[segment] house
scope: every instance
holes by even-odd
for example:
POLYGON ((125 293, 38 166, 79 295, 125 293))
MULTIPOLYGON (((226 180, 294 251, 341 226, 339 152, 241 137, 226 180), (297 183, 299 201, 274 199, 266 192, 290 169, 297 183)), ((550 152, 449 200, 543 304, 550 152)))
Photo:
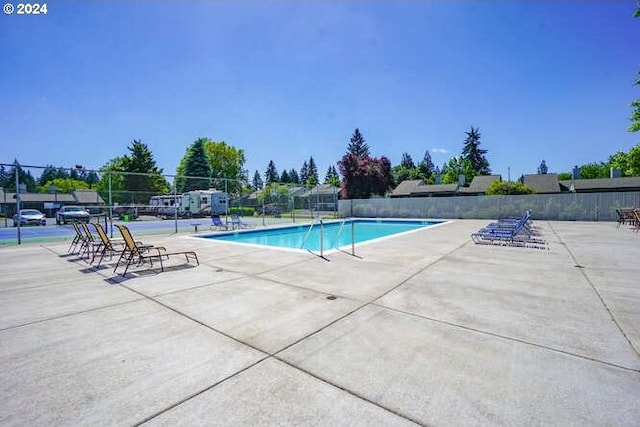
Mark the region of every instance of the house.
POLYGON ((560 185, 556 173, 549 173, 547 174, 530 174, 524 176, 524 184, 529 187, 533 189, 537 194, 549 194, 560 193, 561 191, 560 185))
MULTIPOLYGON (((300 195, 296 195, 295 198, 299 198, 304 199, 300 207, 320 211, 333 211, 337 209, 338 196, 340 191, 339 187, 334 186, 330 184, 319 184, 300 195)), ((296 207, 299 205, 296 202, 296 207)))
MULTIPOLYGON (((67 205, 82 205, 90 209, 104 207, 105 202, 96 190, 83 189, 76 190, 71 193, 20 193, 21 209, 36 209, 41 211, 50 217, 55 216, 55 212, 62 206, 67 205)), ((0 203, 2 206, 2 212, 6 213, 8 216, 12 216, 16 211, 16 193, 4 192, 4 189, 0 189, 0 203)))
POLYGON ((459 184, 426 184, 421 180, 405 180, 398 185, 388 196, 396 198, 401 197, 438 197, 459 195, 459 184))
POLYGON ((464 195, 482 195, 486 194, 488 188, 493 182, 497 181, 501 181, 501 175, 478 175, 473 178, 471 182, 469 187, 464 187, 460 188, 460 193, 464 195))
POLYGON ((640 177, 616 177, 614 178, 582 179, 570 180, 563 180, 559 182, 562 191, 566 191, 579 193, 602 192, 640 191, 640 177))

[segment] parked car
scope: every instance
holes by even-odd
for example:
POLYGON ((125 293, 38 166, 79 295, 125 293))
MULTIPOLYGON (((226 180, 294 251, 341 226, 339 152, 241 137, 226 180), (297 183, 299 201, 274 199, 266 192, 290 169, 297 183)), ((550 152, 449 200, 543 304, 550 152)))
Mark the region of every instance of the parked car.
POLYGON ((14 223, 14 227, 18 226, 19 222, 21 226, 30 225, 46 225, 46 218, 44 214, 38 210, 34 209, 21 209, 18 213, 14 214, 13 219, 14 223))
POLYGON ((62 206, 56 214, 56 222, 58 225, 63 224, 74 221, 78 222, 82 221, 88 223, 89 223, 90 219, 90 214, 81 206, 62 206))

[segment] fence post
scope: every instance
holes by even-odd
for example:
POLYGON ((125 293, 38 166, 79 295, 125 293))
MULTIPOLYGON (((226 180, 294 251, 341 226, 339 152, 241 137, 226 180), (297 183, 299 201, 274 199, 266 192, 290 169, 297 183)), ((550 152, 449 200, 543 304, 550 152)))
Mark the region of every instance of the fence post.
POLYGON ((18 244, 21 244, 21 232, 20 209, 20 203, 21 199, 20 199, 19 176, 19 164, 17 160, 15 162, 15 174, 16 196, 16 213, 18 220, 17 226, 17 230, 18 244))
POLYGON ((324 234, 323 227, 323 221, 321 217, 320 219, 320 257, 323 258, 323 238, 324 234))
POLYGON ((355 235, 355 227, 353 218, 351 218, 351 238, 352 256, 355 256, 355 249, 354 245, 355 235))
POLYGON ((110 228, 109 226, 110 232, 110 237, 113 238, 113 212, 112 191, 111 170, 110 170, 106 173, 108 173, 108 196, 109 212, 110 228))

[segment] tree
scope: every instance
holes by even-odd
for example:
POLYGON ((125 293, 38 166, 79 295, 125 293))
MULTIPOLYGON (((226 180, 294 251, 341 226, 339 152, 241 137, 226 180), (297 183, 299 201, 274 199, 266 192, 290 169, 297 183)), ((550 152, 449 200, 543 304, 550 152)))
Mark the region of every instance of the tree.
POLYGON ((275 164, 272 159, 270 160, 265 173, 265 179, 267 187, 270 183, 278 182, 279 177, 275 164))
POLYGON ((422 179, 426 182, 431 182, 433 177, 435 174, 435 168, 430 154, 428 150, 424 154, 422 162, 418 166, 419 171, 422 176, 422 179))
POLYGON ((412 158, 409 153, 406 152, 402 154, 402 157, 400 165, 404 168, 410 169, 414 169, 416 167, 414 163, 412 158))
POLYGON ((38 188, 40 193, 47 193, 52 185, 56 187, 55 188, 57 193, 70 193, 78 189, 88 189, 89 187, 88 183, 83 180, 79 180, 70 178, 56 178, 46 182, 38 188))
POLYGON ((619 150, 613 155, 609 157, 608 164, 609 166, 620 170, 623 176, 640 176, 640 143, 630 149, 628 153, 619 150))
POLYGON ((474 129, 472 125, 470 132, 464 132, 467 136, 464 143, 461 156, 469 161, 474 172, 475 172, 471 178, 476 175, 486 175, 490 174, 489 164, 485 156, 488 150, 480 149, 480 134, 479 129, 474 129))
POLYGON ((489 195, 511 195, 534 194, 535 190, 527 186, 520 182, 493 181, 487 189, 486 194, 489 195))
POLYGON ((185 155, 182 159, 177 169, 177 192, 182 193, 194 190, 208 189, 211 182, 211 168, 206 151, 205 145, 208 140, 205 138, 199 138, 188 147, 185 155))
POLYGON ((419 168, 414 167, 407 167, 400 164, 392 168, 392 177, 394 185, 397 185, 406 180, 413 180, 422 179, 419 168))
POLYGON ((299 181, 300 184, 306 185, 308 177, 309 177, 309 170, 307 161, 305 160, 300 170, 299 181))
POLYGON ((65 170, 61 168, 57 168, 51 165, 47 165, 38 179, 38 186, 44 186, 46 182, 52 181, 57 178, 67 178, 69 177, 65 170))
POLYGON ((219 142, 206 138, 204 142, 204 151, 209 165, 210 175, 215 181, 219 190, 225 190, 231 194, 240 192, 243 185, 247 185, 247 172, 243 169, 246 160, 244 150, 235 148, 223 141, 219 142), (221 181, 226 178, 226 183, 221 181))
POLYGON ((287 170, 285 168, 282 173, 279 180, 282 183, 289 183, 290 181, 289 175, 287 170))
MULTIPOLYGON (((168 190, 168 184, 162 175, 162 169, 158 169, 152 154, 147 145, 138 140, 133 140, 131 144, 128 148, 129 154, 122 157, 121 166, 125 174, 123 178, 124 189, 130 192, 138 192, 139 194, 131 194, 130 201, 138 203, 148 203, 150 195, 160 193, 166 193, 168 190)), ((79 179, 74 177, 74 173, 70 173, 70 179, 79 179)))
POLYGON ((454 157, 450 159, 449 163, 444 166, 442 172, 442 183, 447 184, 458 183, 460 174, 465 176, 465 182, 469 183, 476 174, 476 170, 473 167, 470 160, 461 156, 457 157, 454 157))
POLYGON ((318 184, 319 183, 319 179, 317 167, 313 157, 310 157, 309 162, 307 168, 307 178, 305 181, 306 186, 308 187, 312 187, 318 184))
POLYGON ((265 204, 277 204, 283 208, 289 206, 290 196, 290 192, 288 186, 284 184, 276 182, 271 183, 266 185, 264 191, 258 194, 257 200, 260 205, 265 204))
POLYGON ((581 180, 582 179, 609 178, 610 174, 609 166, 602 162, 598 163, 592 163, 580 166, 579 168, 581 180))
MULTIPOLYGON (((559 181, 566 180, 571 180, 572 178, 572 173, 568 172, 562 172, 557 174, 557 178, 559 181)), ((523 179, 524 181, 524 176, 523 179)))
POLYGON ((293 167, 291 170, 290 168, 289 175, 290 183, 298 184, 300 183, 300 179, 298 174, 296 170, 293 167))
POLYGON ((119 203, 128 201, 124 189, 124 175, 119 172, 123 171, 123 157, 119 156, 110 160, 100 168, 101 176, 101 180, 96 185, 96 190, 104 200, 119 203))
POLYGON ((547 174, 548 170, 545 160, 543 159, 540 164, 537 171, 538 174, 547 174))
POLYGON ((350 153, 346 153, 338 164, 342 178, 343 176, 341 194, 343 199, 354 199, 358 198, 365 199, 369 198, 373 195, 385 195, 388 190, 392 187, 391 166, 389 159, 384 156, 378 159, 369 157, 359 157, 350 153))
POLYGON ((90 189, 96 184, 100 181, 100 178, 96 171, 92 170, 87 173, 87 174, 85 178, 85 183, 86 181, 90 189))
POLYGON ((347 149, 348 153, 353 155, 357 157, 367 157, 370 155, 369 151, 369 147, 366 143, 358 128, 356 128, 351 138, 347 149))
POLYGON ((8 173, 5 168, 4 165, 0 164, 0 188, 7 188, 7 184, 10 178, 9 177, 8 173))
POLYGON ((264 184, 258 171, 256 170, 254 174, 253 180, 252 184, 253 190, 257 191, 262 189, 264 184))
POLYGON ((335 186, 339 186, 340 180, 337 172, 334 166, 332 164, 328 169, 325 176, 324 183, 325 184, 327 184, 335 186))
POLYGON ((6 192, 16 192, 16 184, 15 179, 16 169, 17 167, 19 183, 21 184, 25 184, 27 192, 36 192, 37 186, 36 181, 29 170, 25 172, 23 168, 18 164, 17 160, 14 160, 13 166, 5 174, 2 185, 6 192))

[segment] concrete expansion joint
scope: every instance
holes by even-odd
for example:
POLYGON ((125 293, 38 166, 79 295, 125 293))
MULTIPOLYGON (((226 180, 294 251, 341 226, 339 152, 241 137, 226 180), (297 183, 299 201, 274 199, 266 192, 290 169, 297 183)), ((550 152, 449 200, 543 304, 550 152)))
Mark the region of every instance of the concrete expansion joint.
POLYGON ((565 244, 562 239, 557 233, 551 224, 547 222, 547 224, 556 237, 563 245, 565 249, 574 262, 574 266, 579 268, 580 271, 585 279, 597 296, 613 322, 635 354, 638 359, 640 359, 640 351, 634 345, 622 326, 617 320, 613 312, 606 302, 595 284, 591 280, 585 271, 585 267, 579 262, 574 254, 571 250, 568 244, 565 244))
POLYGON ((633 372, 640 373, 640 369, 620 365, 602 360, 579 354, 556 348, 517 338, 499 334, 492 332, 455 323, 409 312, 388 307, 379 304, 373 303, 373 306, 395 312, 405 315, 441 324, 460 329, 509 341, 516 342, 541 349, 558 353, 601 364, 633 372))

